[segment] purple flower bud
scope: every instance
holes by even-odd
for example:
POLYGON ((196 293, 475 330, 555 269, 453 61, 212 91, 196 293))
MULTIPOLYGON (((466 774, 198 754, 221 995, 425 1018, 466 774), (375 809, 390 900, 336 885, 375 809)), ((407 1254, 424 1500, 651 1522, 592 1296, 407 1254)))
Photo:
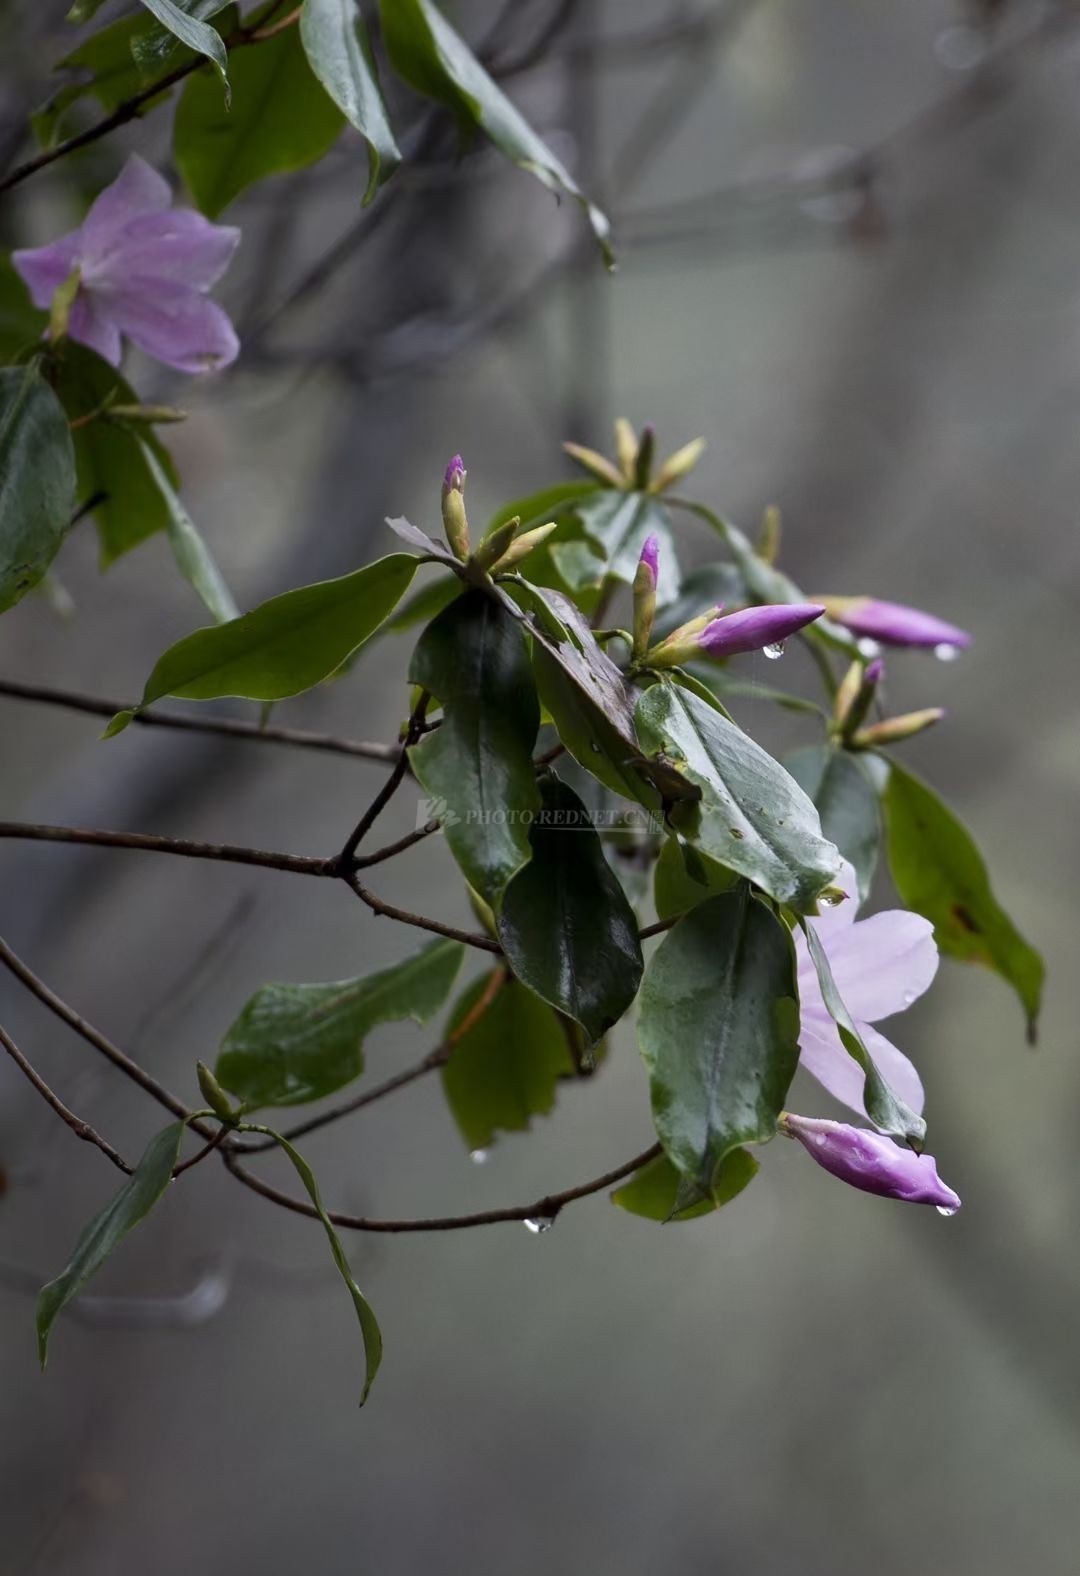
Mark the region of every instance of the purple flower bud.
POLYGON ((793 603, 749 607, 714 620, 697 636, 697 644, 704 653, 717 658, 758 650, 781 642, 821 616, 825 610, 821 605, 793 603))
POLYGON ((900 604, 866 597, 825 598, 828 616, 856 634, 888 645, 904 647, 940 647, 964 649, 972 645, 972 635, 926 612, 900 604))
POLYGON ((643 545, 639 560, 639 566, 645 566, 651 575, 653 588, 658 580, 659 561, 659 542, 657 534, 650 534, 643 545))
POLYGON ((879 685, 884 673, 884 664, 881 658, 876 658, 867 665, 864 674, 864 681, 867 685, 874 686, 879 685))
POLYGON ((463 493, 467 473, 460 454, 455 454, 448 464, 445 471, 443 487, 444 494, 453 491, 463 493))
POLYGON ((938 1177, 935 1160, 927 1155, 919 1155, 876 1132, 825 1119, 817 1119, 786 1113, 780 1119, 781 1130, 798 1140, 817 1163, 840 1180, 867 1192, 904 1201, 934 1205, 943 1212, 953 1213, 961 1207, 960 1197, 938 1177))

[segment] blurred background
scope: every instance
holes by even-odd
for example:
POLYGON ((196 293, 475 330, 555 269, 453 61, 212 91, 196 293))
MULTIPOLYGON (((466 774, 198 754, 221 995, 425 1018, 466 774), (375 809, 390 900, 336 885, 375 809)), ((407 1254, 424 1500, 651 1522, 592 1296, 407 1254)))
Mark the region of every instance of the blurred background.
MULTIPOLYGON (((562 437, 607 448, 614 415, 656 422, 663 451, 703 433, 710 443, 693 491, 751 529, 766 503, 785 511, 784 565, 810 592, 873 592, 933 609, 977 636, 961 663, 914 655, 890 663, 892 710, 942 703, 948 723, 905 750, 971 824, 988 855, 999 896, 1049 961, 1049 997, 1039 1049, 1025 1049, 1019 1008, 999 979, 946 962, 930 995, 893 1028, 925 1076, 934 1154, 966 1204, 955 1220, 845 1190, 791 1145, 771 1146, 756 1184, 726 1212, 665 1229, 588 1199, 538 1238, 516 1224, 450 1235, 350 1239, 351 1262, 384 1323, 386 1363, 362 1414, 357 1332, 317 1227, 267 1206, 208 1163, 177 1187, 58 1329, 47 1378, 35 1366, 32 1298, 115 1183, 98 1154, 74 1142, 9 1065, 0 1066, 0 1571, 61 1576, 444 1572, 905 1576, 915 1564, 961 1576, 1073 1576, 1080 1530, 1076 1101, 1080 979, 1072 955, 1077 863, 1080 327, 1080 6, 1044 0, 734 0, 478 1, 452 8, 461 29, 615 222, 620 271, 608 278, 579 214, 481 146, 459 161, 451 125, 404 98, 399 113, 414 158, 369 211, 358 208, 364 151, 346 138, 317 170, 265 182, 228 210, 245 241, 223 291, 245 345, 235 370, 203 383, 132 362, 139 393, 191 410, 171 436, 192 511, 244 605, 387 551, 387 513, 433 528, 446 456, 465 454, 472 518, 567 473, 562 437)), ((117 853, 9 844, 0 849, 0 925, 10 942, 62 995, 186 1097, 240 1005, 266 979, 329 980, 377 968, 415 945, 341 891, 279 874, 117 853)), ((367 762, 134 728, 106 746, 95 718, 0 699, 2 816, 217 838, 320 854, 339 844, 380 780, 367 762)), ((562 1086, 555 1113, 473 1165, 432 1078, 306 1143, 330 1201, 374 1214, 450 1212, 525 1200, 612 1167, 649 1141, 647 1085, 629 1033, 591 1082, 562 1086)), ((92 530, 74 531, 56 567, 78 611, 64 620, 33 596, 0 621, 1 673, 130 700, 163 647, 204 620, 157 537, 99 576, 92 530)), ((158 1122, 144 1098, 4 976, 0 1018, 71 1103, 130 1153, 158 1122)), ((167 108, 4 198, 0 244, 38 244, 69 226, 133 147, 168 167, 167 108)), ((388 741, 406 710, 407 637, 382 638, 346 680, 280 708, 277 720, 388 741)), ((22 122, 69 43, 59 1, 0 16, 0 154, 18 157, 22 122)), ((451 920, 465 915, 446 850, 430 841, 386 870, 381 892, 451 920)), ((380 1079, 436 1042, 438 1027, 377 1031, 367 1074, 380 1079)), ((812 736, 751 697, 738 720, 772 745, 812 736)), ((403 791, 386 821, 387 838, 414 825, 416 796, 403 791)), ((708 535, 684 525, 686 563, 710 556, 708 535)), ((776 665, 751 658, 744 674, 777 682, 776 665)), ((809 682, 793 653, 783 671, 788 688, 809 682)), ((796 1109, 827 1110, 808 1088, 796 1109)))

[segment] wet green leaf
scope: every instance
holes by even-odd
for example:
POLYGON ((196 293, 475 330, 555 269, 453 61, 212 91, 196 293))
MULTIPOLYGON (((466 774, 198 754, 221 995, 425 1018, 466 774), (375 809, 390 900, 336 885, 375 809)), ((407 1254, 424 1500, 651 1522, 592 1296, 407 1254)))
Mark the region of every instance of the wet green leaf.
POLYGON ((742 883, 736 891, 711 898, 686 913, 665 937, 647 966, 641 999, 638 1042, 649 1073, 655 1126, 668 1157, 698 1195, 709 1194, 723 1182, 722 1162, 738 1146, 771 1138, 798 1062, 799 1011, 794 948, 787 927, 742 883))
POLYGON ((40 341, 48 322, 48 313, 34 307, 25 284, 6 255, 0 253, 0 360, 8 362, 40 341))
POLYGON ((654 899, 658 918, 667 919, 684 913, 710 897, 730 890, 738 879, 736 874, 675 837, 668 837, 664 843, 656 863, 654 875, 654 899))
POLYGON ((876 866, 881 838, 881 816, 877 794, 859 760, 849 752, 829 743, 800 749, 784 757, 784 765, 817 806, 824 836, 834 843, 856 871, 859 903, 867 899, 876 866))
POLYGON ((369 178, 364 202, 370 202, 401 160, 379 84, 365 24, 354 0, 304 0, 300 21, 301 41, 312 69, 336 105, 368 143, 369 178))
POLYGON ((658 538, 660 547, 658 593, 658 603, 663 605, 674 600, 679 592, 679 574, 669 513, 654 496, 643 492, 602 489, 595 496, 580 503, 575 511, 586 534, 602 551, 601 573, 632 586, 642 547, 651 534, 658 538))
POLYGON ((174 557, 180 570, 217 622, 223 624, 240 616, 238 607, 206 543, 192 521, 154 447, 145 436, 138 440, 144 460, 165 504, 167 512, 166 531, 174 557))
POLYGON ((664 1153, 643 1167, 611 1194, 612 1202, 628 1212, 655 1221, 681 1223, 713 1213, 744 1190, 759 1170, 759 1164, 750 1151, 735 1147, 722 1162, 709 1195, 684 1208, 675 1210, 684 1179, 664 1153))
POLYGON ((884 800, 888 859, 894 883, 903 903, 932 922, 940 950, 961 960, 983 964, 1001 976, 1016 991, 1026 1015, 1029 1040, 1034 1041, 1041 1002, 1045 966, 1039 953, 1023 938, 994 896, 983 855, 965 827, 931 788, 894 762, 891 766, 884 800))
POLYGON ((461 943, 439 939, 397 964, 373 974, 331 983, 307 984, 274 983, 263 986, 251 998, 225 1036, 214 1072, 219 1082, 239 1098, 247 1108, 297 1105, 327 1096, 356 1079, 364 1069, 364 1039, 379 1025, 408 1018, 426 1024, 444 1003, 460 967, 463 951, 461 943))
POLYGON ((75 471, 72 444, 67 419, 57 397, 32 366, 0 369, 0 612, 12 606, 42 579, 59 549, 71 521, 75 500, 75 471))
POLYGON ((543 807, 530 832, 532 861, 507 885, 498 917, 498 935, 514 974, 541 997, 581 1025, 591 1046, 623 1016, 636 995, 643 967, 636 919, 580 799, 564 784, 550 777, 542 783, 543 807))
MULTIPOLYGON (((228 76, 228 53, 221 37, 215 29, 171 0, 140 0, 164 28, 190 49, 211 61, 225 89, 225 107, 229 105, 228 76)), ((136 54, 137 63, 142 67, 142 63, 136 54)))

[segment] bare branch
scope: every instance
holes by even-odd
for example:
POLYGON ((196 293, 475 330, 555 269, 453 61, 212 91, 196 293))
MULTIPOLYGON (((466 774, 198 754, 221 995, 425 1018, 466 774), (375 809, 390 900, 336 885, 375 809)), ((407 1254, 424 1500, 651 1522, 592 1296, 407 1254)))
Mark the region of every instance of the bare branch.
POLYGON ((226 844, 213 844, 158 835, 27 823, 0 822, 0 838, 52 842, 155 852, 190 858, 240 864, 321 877, 332 877, 338 874, 335 861, 226 844))

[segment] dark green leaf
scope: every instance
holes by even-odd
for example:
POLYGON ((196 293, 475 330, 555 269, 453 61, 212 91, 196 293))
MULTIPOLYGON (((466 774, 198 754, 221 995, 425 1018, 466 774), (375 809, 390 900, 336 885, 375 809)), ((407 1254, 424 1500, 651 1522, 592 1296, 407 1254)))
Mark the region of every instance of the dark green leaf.
POLYGON ((309 1164, 284 1136, 266 1128, 255 1128, 274 1138, 292 1163, 317 1213, 326 1233, 335 1265, 350 1295, 360 1327, 365 1351, 365 1379, 360 1401, 361 1406, 365 1403, 382 1360, 383 1346, 381 1331, 374 1312, 356 1282, 339 1238, 322 1202, 316 1178, 309 1164))
POLYGON ((378 81, 365 25, 354 0, 304 0, 300 23, 301 38, 310 65, 334 102, 367 141, 369 152, 369 179, 364 201, 370 201, 401 160, 378 81))
POLYGON ((1041 1002, 1044 968, 1041 957, 1024 939, 994 897, 984 859, 968 831, 947 806, 926 784, 893 762, 884 801, 889 865, 895 886, 904 904, 933 922, 937 942, 942 951, 961 960, 980 963, 994 970, 1017 992, 1027 1019, 1029 1040, 1034 1041, 1041 1002))
POLYGON ((497 599, 476 588, 455 599, 423 632, 412 659, 409 678, 441 700, 444 714, 441 726, 424 737, 409 753, 414 773, 434 802, 429 813, 443 819, 447 842, 470 884, 495 908, 507 882, 530 857, 529 823, 540 802, 531 756, 539 724, 539 710, 521 627, 497 599))
MULTIPOLYGON (((175 61, 184 42, 190 45, 190 40, 182 40, 173 28, 158 23, 135 35, 131 42, 132 55, 144 80, 150 80, 162 73, 175 61)), ((227 8, 228 0, 178 0, 177 9, 197 24, 205 22, 227 8)), ((198 53, 208 53, 204 49, 198 53)))
POLYGON ((667 683, 655 685, 642 696, 637 707, 637 726, 643 749, 663 753, 683 776, 701 787, 701 803, 681 802, 671 814, 672 823, 700 852, 755 882, 776 900, 801 910, 812 907, 818 893, 834 878, 840 865, 837 849, 822 837, 818 815, 813 803, 783 768, 748 736, 695 695, 667 683))
POLYGON ((450 107, 463 123, 478 125, 510 160, 533 175, 552 191, 567 193, 580 202, 609 263, 612 259, 608 242, 610 227, 606 216, 585 197, 567 169, 530 126, 430 0, 381 0, 380 11, 385 48, 395 69, 418 92, 450 107))
POLYGON ((87 1225, 79 1237, 68 1264, 59 1276, 42 1288, 37 1300, 36 1317, 39 1357, 42 1368, 46 1365, 50 1332, 57 1316, 99 1269, 127 1234, 144 1219, 166 1190, 176 1163, 186 1123, 178 1122, 166 1128, 152 1139, 135 1171, 119 1192, 87 1225))
POLYGON ((10 362, 24 350, 35 345, 41 339, 48 322, 48 313, 33 306, 25 284, 5 254, 0 254, 0 360, 10 362))
MULTIPOLYGON (((157 21, 187 47, 211 61, 225 87, 225 107, 229 105, 228 80, 228 54, 221 36, 213 27, 191 15, 172 0, 140 0, 146 9, 150 11, 157 21)), ((137 63, 142 69, 142 61, 136 56, 137 63)))
POLYGON ((738 878, 733 871, 722 866, 675 837, 669 837, 662 847, 654 872, 654 899, 658 917, 663 920, 682 914, 714 895, 730 890, 738 878))
POLYGON ((650 1075, 654 1122, 668 1157, 699 1194, 710 1194, 723 1181, 722 1162, 739 1144, 767 1141, 773 1134, 798 1062, 799 1012, 794 948, 787 927, 742 883, 737 891, 712 898, 689 911, 664 938, 647 967, 642 992, 638 1042, 650 1075))
POLYGON ((483 1151, 491 1145, 498 1132, 526 1131, 533 1116, 546 1115, 553 1109, 558 1080, 575 1074, 565 1032, 552 1008, 514 979, 497 986, 504 973, 501 968, 473 983, 456 1004, 446 1035, 453 1048, 442 1072, 443 1089, 458 1127, 470 1151, 483 1151), (493 989, 497 991, 482 1012, 479 1006, 493 989), (462 1027, 474 1012, 476 1018, 462 1033, 462 1027))
POLYGON ((329 677, 378 628, 409 586, 418 560, 407 554, 394 554, 341 578, 303 587, 276 596, 230 623, 197 631, 176 643, 160 657, 146 684, 141 705, 146 706, 166 695, 199 700, 228 696, 271 701, 303 692, 329 677))
POLYGON ((498 935, 513 973, 540 997, 581 1024, 591 1046, 623 1015, 636 995, 643 966, 636 919, 618 880, 605 859, 601 842, 580 799, 564 784, 550 777, 543 784, 543 809, 531 828, 532 861, 507 885, 498 918, 498 935))
POLYGON ((734 1148, 721 1163, 719 1173, 708 1196, 676 1212, 676 1205, 684 1179, 665 1154, 655 1158, 611 1194, 612 1201, 627 1212, 660 1222, 684 1222, 712 1213, 744 1190, 759 1170, 759 1164, 750 1152, 741 1148, 734 1148))
POLYGON ((0 612, 11 607, 43 577, 60 547, 73 515, 75 495, 75 473, 72 443, 65 414, 55 394, 31 366, 0 369, 0 612))
POLYGON ((262 986, 250 1000, 225 1035, 214 1073, 221 1084, 242 1100, 247 1108, 294 1105, 322 1098, 356 1079, 364 1069, 364 1038, 380 1024, 410 1018, 423 1025, 443 1006, 460 966, 463 950, 461 943, 439 939, 400 963, 371 975, 332 983, 308 984, 275 983, 262 986))
MULTIPOLYGON (((662 605, 675 599, 679 590, 679 575, 670 518, 666 509, 654 496, 642 492, 602 489, 593 497, 579 504, 576 513, 587 536, 601 548, 603 555, 601 572, 628 585, 632 584, 643 545, 650 534, 658 537, 660 550, 658 592, 658 602, 662 605)), ((697 612, 706 610, 700 605, 697 612)))
POLYGON ((913 1147, 920 1148, 926 1132, 926 1122, 908 1107, 892 1090, 882 1077, 836 987, 826 952, 815 929, 803 916, 800 922, 817 975, 824 1005, 836 1024, 841 1043, 865 1073, 864 1102, 866 1112, 877 1127, 895 1137, 910 1142, 913 1147))
POLYGON ((232 111, 225 110, 215 83, 201 72, 188 78, 177 110, 174 139, 176 162, 200 210, 214 218, 246 187, 271 175, 305 167, 319 160, 337 140, 345 119, 310 69, 297 28, 287 28, 271 39, 233 53, 230 66, 233 95, 232 111))
POLYGON ((221 624, 239 618, 239 610, 207 545, 190 518, 152 444, 144 436, 138 440, 145 463, 165 503, 167 511, 166 529, 172 552, 181 571, 217 622, 221 624))
POLYGON ((881 836, 881 820, 877 795, 858 759, 849 752, 828 743, 804 748, 785 756, 784 766, 814 802, 819 812, 823 834, 839 848, 840 852, 854 867, 858 882, 858 900, 864 902, 868 895, 877 861, 881 836))
POLYGON ((409 630, 419 623, 425 623, 431 620, 453 601, 461 593, 462 583, 456 576, 440 573, 436 579, 423 586, 404 602, 383 627, 383 633, 394 634, 409 630))
POLYGON ((149 536, 169 526, 169 505, 147 456, 152 456, 171 489, 180 485, 168 451, 149 429, 137 435, 125 426, 100 419, 83 421, 111 404, 135 405, 138 398, 120 374, 97 354, 70 341, 65 343, 59 363, 57 392, 71 421, 81 423, 73 433, 79 500, 100 499, 93 512, 99 536, 103 568, 149 536))

